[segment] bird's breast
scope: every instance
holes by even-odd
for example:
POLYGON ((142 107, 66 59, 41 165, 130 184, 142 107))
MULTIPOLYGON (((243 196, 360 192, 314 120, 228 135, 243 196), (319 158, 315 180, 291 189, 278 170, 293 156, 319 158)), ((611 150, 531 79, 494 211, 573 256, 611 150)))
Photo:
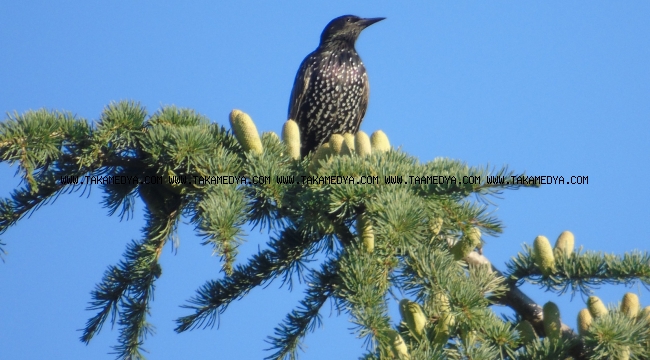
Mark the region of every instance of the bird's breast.
POLYGON ((365 68, 358 55, 350 53, 340 53, 322 57, 320 62, 315 66, 309 91, 307 105, 308 118, 313 119, 322 126, 331 127, 335 131, 352 131, 344 124, 355 123, 350 121, 357 116, 367 84, 367 79, 365 68))

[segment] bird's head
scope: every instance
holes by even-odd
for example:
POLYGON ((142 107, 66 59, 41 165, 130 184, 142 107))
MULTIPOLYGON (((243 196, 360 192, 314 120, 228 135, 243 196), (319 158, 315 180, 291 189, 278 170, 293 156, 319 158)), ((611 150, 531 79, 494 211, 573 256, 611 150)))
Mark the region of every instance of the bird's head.
POLYGON ((343 41, 353 45, 363 29, 371 25, 384 19, 383 17, 375 18, 361 18, 357 16, 349 15, 345 15, 336 18, 329 22, 325 28, 321 36, 321 45, 331 42, 343 41))

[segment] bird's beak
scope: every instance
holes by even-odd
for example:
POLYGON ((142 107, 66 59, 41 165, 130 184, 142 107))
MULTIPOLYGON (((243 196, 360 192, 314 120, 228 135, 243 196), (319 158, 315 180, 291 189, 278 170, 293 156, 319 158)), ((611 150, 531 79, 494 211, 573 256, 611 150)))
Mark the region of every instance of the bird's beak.
POLYGON ((385 19, 384 17, 379 17, 377 18, 365 18, 360 21, 359 20, 359 24, 363 27, 361 28, 365 28, 373 24, 385 19))

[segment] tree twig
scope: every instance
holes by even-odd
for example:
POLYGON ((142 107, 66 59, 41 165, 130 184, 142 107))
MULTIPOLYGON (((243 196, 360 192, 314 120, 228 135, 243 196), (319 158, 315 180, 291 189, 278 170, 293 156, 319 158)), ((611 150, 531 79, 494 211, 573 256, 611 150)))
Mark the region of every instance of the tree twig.
MULTIPOLYGON (((503 295, 491 298, 495 303, 510 307, 525 320, 531 323, 537 333, 541 335, 545 335, 543 323, 543 308, 517 287, 516 282, 504 276, 502 272, 495 267, 485 256, 475 252, 471 252, 465 259, 468 264, 482 265, 489 264, 494 272, 500 276, 506 278, 505 283, 508 289, 503 295)), ((582 345, 577 335, 572 328, 562 322, 561 328, 562 336, 566 338, 576 340, 578 345, 571 350, 571 354, 576 359, 586 359, 582 353, 582 345)))

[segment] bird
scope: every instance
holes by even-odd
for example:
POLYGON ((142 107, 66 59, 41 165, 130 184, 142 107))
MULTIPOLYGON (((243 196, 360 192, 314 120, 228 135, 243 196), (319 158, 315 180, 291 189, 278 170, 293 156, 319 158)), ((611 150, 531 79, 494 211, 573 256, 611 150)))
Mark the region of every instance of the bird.
POLYGON ((356 133, 367 110, 369 95, 369 83, 365 67, 355 48, 356 41, 363 29, 386 18, 381 17, 373 18, 362 18, 352 15, 344 15, 330 21, 321 34, 319 46, 303 60, 295 77, 289 105, 288 118, 297 122, 299 128, 301 141, 301 156, 304 157, 329 139, 332 134, 356 133))

